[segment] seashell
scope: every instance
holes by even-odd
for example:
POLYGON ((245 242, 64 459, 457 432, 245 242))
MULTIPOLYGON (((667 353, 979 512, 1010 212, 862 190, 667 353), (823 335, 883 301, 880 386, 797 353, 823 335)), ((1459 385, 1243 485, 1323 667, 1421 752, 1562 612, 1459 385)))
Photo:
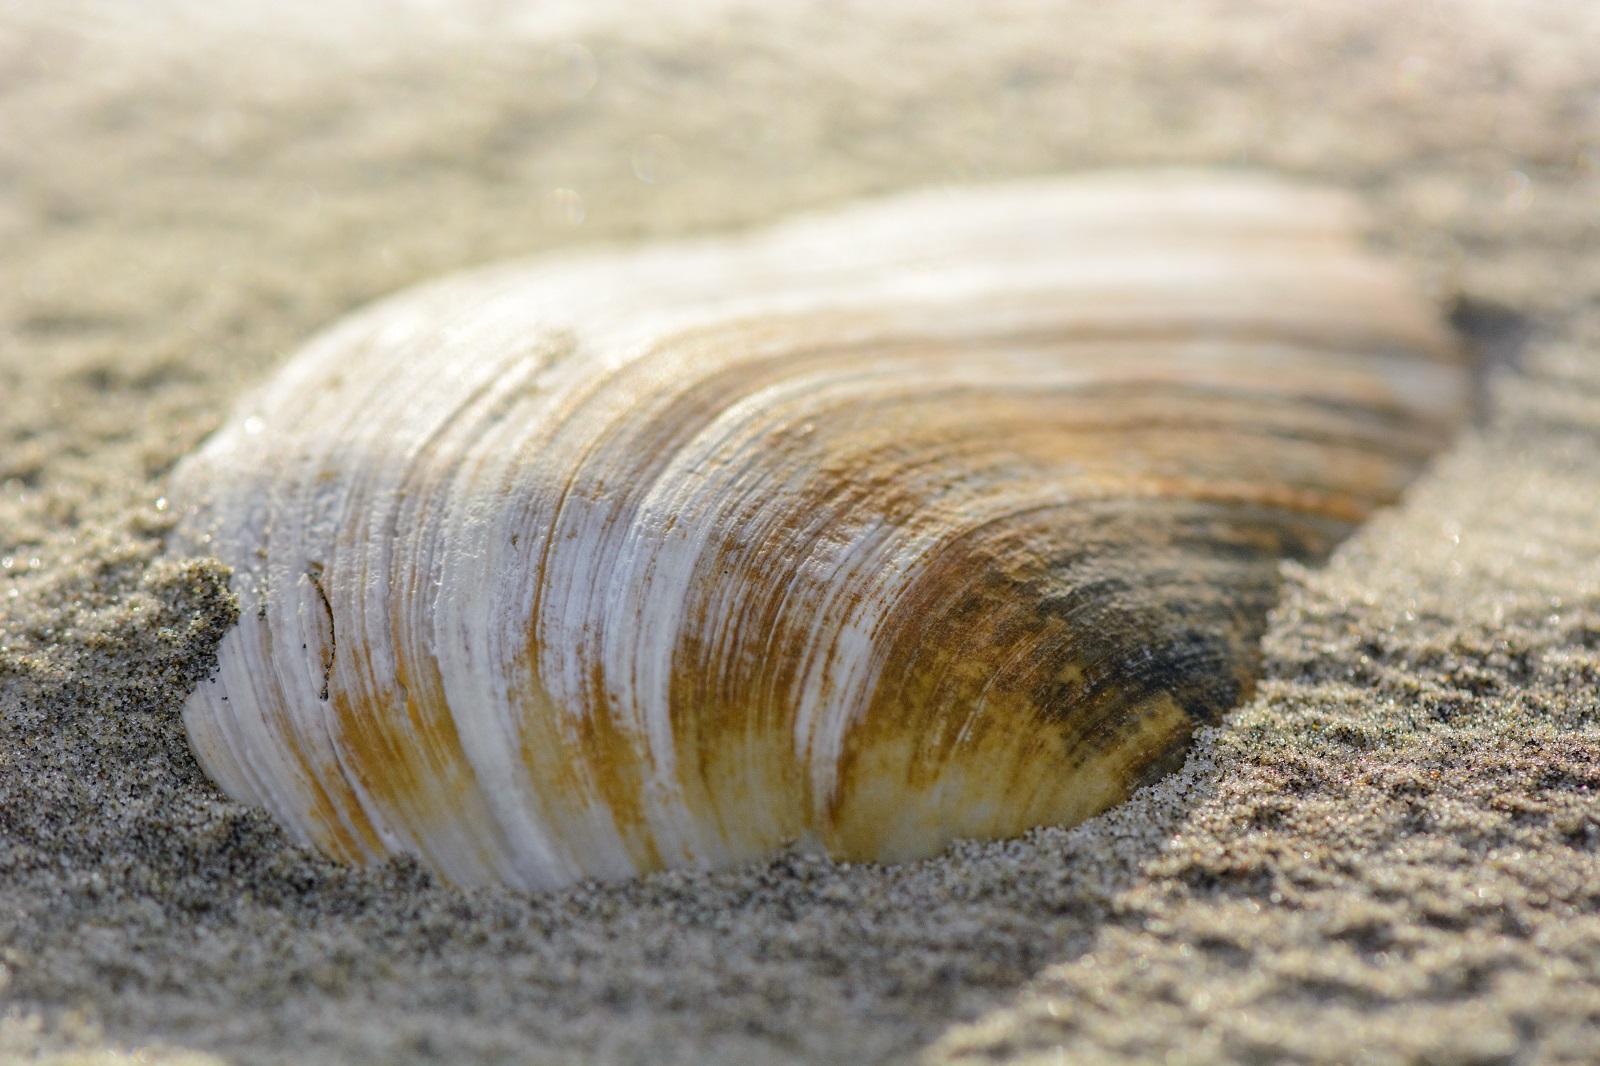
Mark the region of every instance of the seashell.
POLYGON ((904 196, 790 223, 765 233, 515 264, 450 277, 376 304, 317 337, 173 475, 177 552, 214 554, 231 566, 243 620, 223 641, 217 673, 188 700, 184 719, 198 760, 230 796, 268 807, 297 839, 349 862, 412 852, 450 882, 539 888, 672 867, 742 864, 802 841, 848 860, 899 860, 933 854, 957 837, 999 838, 1095 815, 1180 763, 1191 736, 1249 693, 1281 559, 1319 560, 1375 507, 1391 502, 1464 416, 1469 380, 1450 332, 1395 268, 1361 246, 1355 207, 1341 195, 1243 174, 1125 173, 904 196))

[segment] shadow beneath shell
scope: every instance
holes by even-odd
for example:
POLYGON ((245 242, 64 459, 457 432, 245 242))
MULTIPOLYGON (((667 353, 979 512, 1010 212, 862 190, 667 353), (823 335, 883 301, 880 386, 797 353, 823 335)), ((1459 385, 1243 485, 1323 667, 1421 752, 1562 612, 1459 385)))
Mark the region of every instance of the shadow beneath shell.
POLYGON ((364 980, 358 998, 392 999, 385 1007, 398 1016, 432 1016, 433 1031, 465 998, 493 1008, 481 1021, 504 1026, 511 1016, 530 1040, 590 1062, 908 1062, 949 1028, 1005 1004, 1046 967, 1077 959, 1115 917, 1115 900, 1168 845, 1193 808, 1213 792, 1212 731, 1205 731, 1184 767, 1105 814, 1071 829, 1044 828, 1012 841, 958 843, 933 860, 891 866, 838 863, 796 850, 761 866, 718 872, 669 871, 630 882, 584 884, 556 892, 533 895, 498 889, 458 892, 436 887, 414 863, 402 860, 351 878, 371 886, 352 918, 333 921, 376 949, 360 965, 386 980, 364 980), (410 931, 390 940, 381 934, 399 912, 410 931))

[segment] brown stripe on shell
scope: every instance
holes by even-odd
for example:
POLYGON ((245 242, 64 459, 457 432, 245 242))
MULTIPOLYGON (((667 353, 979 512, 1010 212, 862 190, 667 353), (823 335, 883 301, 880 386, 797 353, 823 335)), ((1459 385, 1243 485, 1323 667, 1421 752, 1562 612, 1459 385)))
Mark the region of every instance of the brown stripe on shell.
POLYGON ((1275 598, 1277 562, 1284 557, 1319 558, 1346 532, 1346 523, 1266 507, 1153 498, 1065 506, 1014 516, 976 530, 940 551, 895 616, 874 701, 849 735, 825 837, 836 854, 854 858, 912 858, 932 854, 954 836, 1001 838, 1040 824, 1073 824, 1110 806, 1180 763, 1195 727, 1214 723, 1250 691, 1266 612, 1275 598))
MULTIPOLYGON (((969 346, 925 342, 792 351, 685 385, 659 415, 632 418, 626 432, 652 440, 642 449, 632 440, 610 443, 653 464, 617 478, 621 484, 650 486, 672 450, 705 427, 707 419, 763 389, 804 376, 813 385, 800 403, 768 402, 759 409, 765 428, 741 434, 736 454, 760 454, 765 468, 811 471, 806 485, 746 485, 747 497, 705 502, 720 533, 715 550, 705 553, 686 610, 674 666, 671 708, 680 785, 734 856, 758 856, 786 838, 813 833, 856 858, 923 853, 950 838, 950 826, 965 825, 972 835, 1008 835, 1035 823, 1068 822, 1098 812, 1181 754, 1194 723, 1213 721, 1246 690, 1254 664, 1254 641, 1273 597, 1277 560, 1321 558, 1373 505, 1393 499, 1444 429, 1414 426, 1379 404, 1330 406, 1320 396, 1292 405, 1272 387, 1294 383, 1253 377, 1254 395, 1222 393, 1215 374, 1203 390, 1124 384, 1136 371, 1159 372, 1172 358, 1169 335, 1116 345, 1101 337, 1082 356, 1058 340, 1051 355, 1093 364, 1096 348, 1112 347, 1110 383, 1044 392, 902 388, 886 400, 867 391, 857 404, 839 394, 864 365, 892 374, 896 362, 912 371, 942 361, 962 365, 1020 340, 993 336, 969 346), (1231 677, 1218 696, 1200 701, 1174 690, 1153 689, 1115 703, 1118 726, 1104 724, 1086 704, 1085 734, 1047 761, 1042 755, 1001 757, 1007 725, 969 731, 966 773, 972 782, 1057 778, 1099 782, 1093 789, 1046 790, 985 820, 973 813, 995 807, 975 794, 978 785, 947 792, 952 798, 924 821, 945 828, 914 841, 864 840, 852 821, 882 831, 895 821, 879 810, 862 817, 844 812, 861 807, 871 773, 819 807, 789 725, 812 633, 871 589, 847 575, 833 575, 825 555, 844 530, 935 523, 959 530, 961 512, 982 513, 972 494, 1008 484, 1055 485, 1069 519, 1097 499, 1107 485, 1137 499, 1135 518, 1117 527, 1130 551, 1141 528, 1153 539, 1164 535, 1171 499, 1194 499, 1216 531, 1202 549, 1168 550, 1168 571, 1196 579, 1171 585, 1194 599, 1210 588, 1207 581, 1240 597, 1227 611, 1189 620, 1187 642, 1163 638, 1191 664, 1165 660, 1164 676, 1231 677), (1210 626, 1230 634, 1226 654, 1199 655, 1196 634, 1210 626), (1219 552, 1248 558, 1225 567, 1209 557, 1219 552), (1289 469, 1298 484, 1277 483, 1289 469)), ((880 693, 852 737, 850 765, 891 763, 883 739, 861 739, 888 731, 905 750, 907 717, 890 706, 971 705, 975 695, 960 688, 908 698, 880 693)), ((879 785, 911 812, 930 763, 960 773, 962 761, 919 745, 914 751, 901 750, 909 770, 879 785)), ((916 631, 969 633, 963 619, 947 616, 920 598, 936 595, 924 589, 895 607, 916 631)), ((1123 646, 1096 652, 1095 663, 1127 664, 1157 616, 1153 592, 1135 598, 1145 629, 1123 620, 1123 646)), ((960 661, 983 676, 996 663, 1026 657, 1020 644, 960 645, 960 661)), ((1022 702, 994 722, 1007 724, 1016 737, 1027 737, 1043 707, 1022 702)), ((696 344, 748 351, 755 346, 735 329, 696 335, 696 344)), ((1071 544, 1080 530, 1067 520, 1037 530, 1039 545, 1071 544)), ((1039 655, 1078 671, 1072 648, 1058 639, 1039 655)), ((881 669, 886 683, 911 669, 889 651, 881 669)), ((1029 603, 1012 576, 995 602, 1029 603)), ((1167 597, 1188 616, 1197 609, 1175 594, 1167 597)), ((966 573, 930 559, 934 574, 966 573)), ((614 507, 628 508, 627 493, 612 492, 614 507)))

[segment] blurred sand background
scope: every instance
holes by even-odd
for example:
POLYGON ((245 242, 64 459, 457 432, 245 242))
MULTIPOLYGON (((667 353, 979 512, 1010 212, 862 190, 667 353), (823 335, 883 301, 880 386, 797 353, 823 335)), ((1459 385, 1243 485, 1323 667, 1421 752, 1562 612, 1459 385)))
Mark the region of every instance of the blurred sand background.
POLYGON ((1062 2, 627 5, 341 0, 209 5, 185 0, 0 0, 0 1060, 66 1063, 1211 1063, 1579 1063, 1600 1059, 1600 11, 1582 0, 1062 2), (558 246, 738 227, 880 191, 1098 166, 1172 162, 1268 167, 1352 187, 1372 205, 1377 238, 1452 303, 1492 356, 1483 418, 1395 510, 1370 523, 1322 572, 1293 570, 1267 642, 1268 676, 1255 700, 1201 745, 1183 773, 1093 823, 899 868, 841 867, 796 855, 758 869, 531 896, 441 889, 409 862, 347 871, 289 846, 265 816, 226 801, 197 771, 177 715, 231 617, 224 576, 208 561, 163 559, 163 475, 306 335, 360 303, 447 269, 558 246))

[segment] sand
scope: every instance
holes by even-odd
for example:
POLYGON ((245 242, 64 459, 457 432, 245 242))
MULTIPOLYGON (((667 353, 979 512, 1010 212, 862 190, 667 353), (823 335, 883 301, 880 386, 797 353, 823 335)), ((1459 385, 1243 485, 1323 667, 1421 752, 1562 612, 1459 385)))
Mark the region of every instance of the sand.
POLYGON ((1144 1063, 1576 1063, 1600 1059, 1600 11, 1582 3, 1022 2, 959 10, 900 4, 778 6, 721 2, 666 8, 281 1, 250 13, 171 0, 27 3, 0 4, 0 1017, 0 1059, 57 1063, 1144 1063), (411 862, 347 870, 293 847, 263 814, 227 801, 201 774, 184 742, 178 710, 234 615, 224 573, 210 561, 163 557, 163 475, 302 339, 361 302, 447 269, 548 248, 744 226, 876 191, 1143 162, 1267 167, 1351 187, 1371 204, 1377 234, 1473 332, 1489 355, 1482 416, 1401 503, 1363 528, 1323 570, 1288 569, 1259 694, 1198 746, 1184 771, 1094 822, 892 868, 836 865, 800 854, 731 874, 677 874, 537 896, 440 888, 411 862))

